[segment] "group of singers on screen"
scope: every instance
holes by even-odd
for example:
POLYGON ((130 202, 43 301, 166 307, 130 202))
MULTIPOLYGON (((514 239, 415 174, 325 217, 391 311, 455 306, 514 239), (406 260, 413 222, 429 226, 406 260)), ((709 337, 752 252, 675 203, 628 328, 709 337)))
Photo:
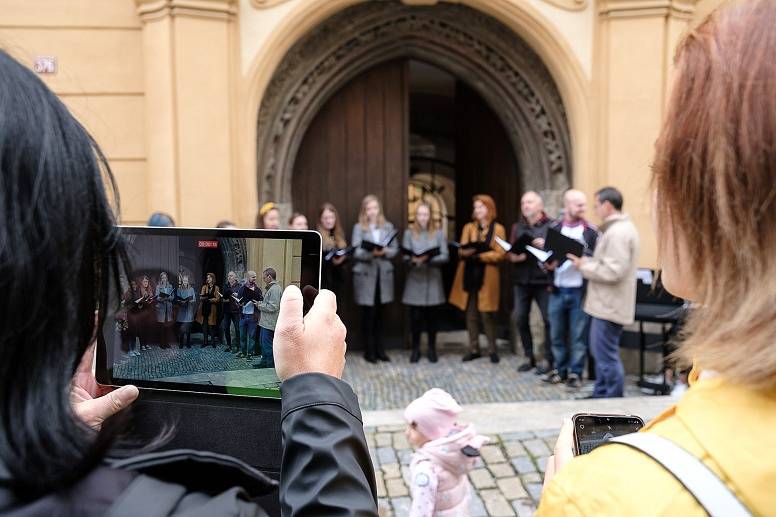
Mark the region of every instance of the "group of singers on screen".
POLYGON ((120 333, 123 353, 130 358, 156 347, 166 350, 177 342, 179 348, 192 348, 192 329, 194 321, 200 324, 202 331, 202 347, 226 345, 225 351, 234 353, 238 357, 247 359, 256 368, 274 368, 272 344, 282 290, 277 280, 277 271, 269 266, 262 271, 263 289, 258 285, 256 271, 247 271, 242 281, 234 271, 229 271, 224 286, 220 287, 215 273, 207 273, 201 288, 197 292, 189 274, 178 272, 177 286, 172 284, 166 271, 160 271, 154 280, 147 274, 131 280, 122 298, 122 307, 117 316, 117 328, 120 333), (259 359, 259 363, 253 364, 253 359, 259 359))

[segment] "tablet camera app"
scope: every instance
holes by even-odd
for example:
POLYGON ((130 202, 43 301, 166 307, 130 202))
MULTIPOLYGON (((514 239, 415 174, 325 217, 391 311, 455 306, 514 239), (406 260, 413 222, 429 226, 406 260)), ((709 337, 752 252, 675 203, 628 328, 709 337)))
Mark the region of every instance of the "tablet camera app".
POLYGON ((279 397, 279 380, 274 369, 272 341, 283 289, 290 284, 300 285, 302 264, 302 239, 213 237, 139 234, 128 233, 127 238, 132 270, 121 278, 121 302, 114 304, 120 308, 108 316, 104 329, 106 359, 114 382, 197 391, 198 387, 223 387, 222 393, 279 397))

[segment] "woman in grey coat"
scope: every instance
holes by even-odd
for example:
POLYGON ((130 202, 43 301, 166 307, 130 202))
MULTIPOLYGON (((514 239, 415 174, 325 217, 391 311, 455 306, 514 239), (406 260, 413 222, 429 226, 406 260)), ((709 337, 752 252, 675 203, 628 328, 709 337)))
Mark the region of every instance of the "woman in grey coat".
POLYGON ((436 340, 438 309, 446 300, 440 267, 449 261, 447 241, 444 235, 431 218, 431 206, 424 202, 417 204, 414 223, 404 232, 402 249, 405 259, 411 266, 407 276, 402 302, 410 307, 412 345, 411 362, 416 364, 420 357, 420 336, 424 326, 428 334, 428 360, 437 363, 436 340))
POLYGON ((381 205, 377 197, 373 195, 367 195, 362 202, 358 221, 353 229, 352 241, 355 264, 353 268, 355 299, 356 304, 362 307, 362 329, 365 341, 365 359, 374 364, 377 360, 390 361, 384 350, 381 338, 381 306, 392 302, 394 298, 393 273, 394 267, 390 260, 398 254, 398 245, 393 225, 384 218, 381 205))

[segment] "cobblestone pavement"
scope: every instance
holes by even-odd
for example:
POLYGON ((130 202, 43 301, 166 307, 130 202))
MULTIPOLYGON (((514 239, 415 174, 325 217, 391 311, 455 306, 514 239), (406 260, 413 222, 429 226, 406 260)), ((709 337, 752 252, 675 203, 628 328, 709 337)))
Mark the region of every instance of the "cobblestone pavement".
MULTIPOLYGON (((591 383, 586 382, 582 390, 569 390, 563 384, 553 385, 545 383, 533 372, 517 373, 517 368, 524 360, 512 353, 502 353, 500 363, 492 364, 487 357, 465 363, 461 362, 461 353, 443 352, 436 364, 429 363, 424 357, 417 365, 409 363, 409 351, 391 350, 389 354, 392 362, 372 364, 366 362, 359 352, 348 353, 344 379, 349 382, 358 395, 362 410, 376 410, 402 408, 425 391, 434 387, 442 388, 452 394, 460 404, 480 404, 484 403, 573 399, 592 390, 591 383)), ((640 395, 633 377, 627 379, 626 396, 640 395)))
MULTIPOLYGON (((471 517, 488 516, 532 516, 540 498, 544 470, 557 438, 558 429, 526 431, 489 435, 492 441, 481 449, 481 457, 476 468, 468 474, 473 489, 470 507, 471 517)), ((402 426, 366 427, 366 436, 375 470, 377 482, 379 512, 382 517, 408 515, 411 504, 409 488, 409 464, 412 454, 402 426)))
POLYGON ((169 381, 265 387, 276 387, 280 383, 273 371, 264 369, 253 369, 254 365, 259 363, 260 358, 238 358, 235 353, 225 351, 224 346, 202 347, 198 344, 193 344, 191 348, 179 349, 177 344, 165 349, 155 346, 148 350, 142 351, 140 356, 127 357, 114 367, 114 376, 126 379, 165 380, 169 381))

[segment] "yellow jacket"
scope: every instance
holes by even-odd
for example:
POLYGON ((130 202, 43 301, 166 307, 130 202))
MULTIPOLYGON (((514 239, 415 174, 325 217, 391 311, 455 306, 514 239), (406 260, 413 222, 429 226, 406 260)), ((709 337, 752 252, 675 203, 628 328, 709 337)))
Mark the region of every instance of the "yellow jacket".
MULTIPOLYGON (((669 439, 700 459, 719 476, 754 515, 776 515, 776 391, 764 392, 733 385, 718 377, 695 380, 680 401, 647 425, 642 432, 652 432, 669 439)), ((545 489, 537 512, 537 516, 577 515, 671 516, 707 515, 674 477, 653 460, 642 453, 623 445, 606 445, 584 456, 577 457, 562 469, 545 489)))

